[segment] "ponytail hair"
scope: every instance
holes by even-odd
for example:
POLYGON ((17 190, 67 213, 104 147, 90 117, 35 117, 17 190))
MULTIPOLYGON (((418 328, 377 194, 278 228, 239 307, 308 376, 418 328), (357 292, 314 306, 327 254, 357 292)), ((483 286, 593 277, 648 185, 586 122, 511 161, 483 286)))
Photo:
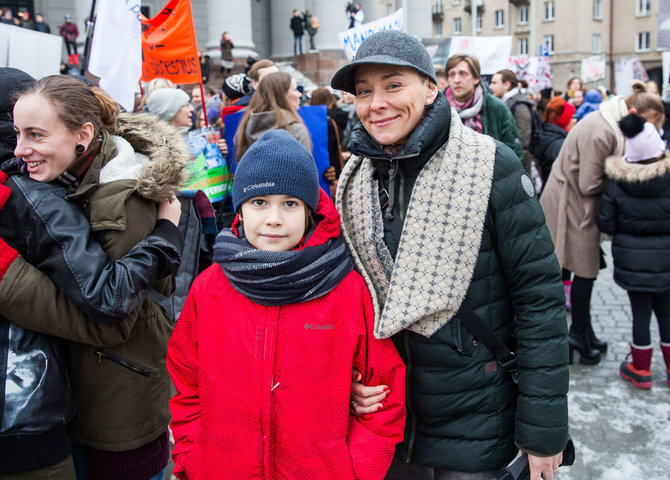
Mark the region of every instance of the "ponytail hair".
POLYGON ((101 89, 97 87, 89 87, 79 80, 66 75, 50 75, 39 80, 29 88, 21 92, 16 99, 30 95, 40 95, 53 105, 60 119, 70 131, 75 131, 81 128, 85 123, 90 122, 94 128, 94 136, 99 136, 103 130, 112 132, 116 129, 119 105, 101 89))

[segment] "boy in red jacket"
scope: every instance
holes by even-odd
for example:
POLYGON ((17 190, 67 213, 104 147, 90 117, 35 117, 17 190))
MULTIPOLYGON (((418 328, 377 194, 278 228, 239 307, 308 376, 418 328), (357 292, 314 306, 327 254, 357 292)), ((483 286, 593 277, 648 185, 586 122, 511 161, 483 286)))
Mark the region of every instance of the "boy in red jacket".
POLYGON ((405 416, 405 369, 390 340, 376 340, 372 334, 373 312, 371 297, 361 276, 353 270, 353 262, 340 235, 340 218, 331 201, 318 186, 318 175, 312 156, 285 130, 270 130, 249 148, 238 165, 233 188, 233 202, 238 215, 231 229, 217 236, 213 264, 195 280, 168 347, 168 368, 178 392, 170 403, 173 419, 175 475, 181 479, 384 479, 396 444, 402 440, 405 416), (361 418, 349 414, 352 367, 360 371, 368 384, 389 385, 386 408, 361 418))

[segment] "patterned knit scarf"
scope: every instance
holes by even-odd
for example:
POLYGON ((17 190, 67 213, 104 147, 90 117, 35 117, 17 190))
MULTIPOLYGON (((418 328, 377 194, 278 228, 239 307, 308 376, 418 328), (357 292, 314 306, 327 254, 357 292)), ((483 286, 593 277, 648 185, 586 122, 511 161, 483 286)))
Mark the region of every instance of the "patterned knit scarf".
POLYGON ((214 261, 218 263, 234 288, 240 293, 255 303, 266 306, 274 306, 298 303, 321 297, 333 290, 353 269, 353 261, 341 236, 329 240, 322 245, 308 246, 303 249, 280 252, 271 252, 253 248, 246 239, 237 237, 231 230, 224 230, 217 237, 214 249, 214 261))
POLYGON ((464 102, 460 102, 456 100, 451 89, 447 89, 445 94, 450 104, 458 113, 463 123, 466 127, 470 128, 479 133, 483 133, 483 125, 481 117, 481 110, 483 106, 484 95, 481 85, 477 85, 471 98, 464 102))

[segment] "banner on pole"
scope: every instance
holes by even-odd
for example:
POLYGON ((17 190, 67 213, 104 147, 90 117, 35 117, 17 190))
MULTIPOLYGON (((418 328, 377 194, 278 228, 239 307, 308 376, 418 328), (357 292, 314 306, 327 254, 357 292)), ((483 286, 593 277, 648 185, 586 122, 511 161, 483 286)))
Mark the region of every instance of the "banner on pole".
POLYGON ((550 62, 550 58, 543 56, 535 56, 531 57, 525 56, 512 56, 510 59, 510 70, 514 71, 519 80, 526 80, 530 88, 537 91, 547 88, 551 88, 552 84, 550 62))
POLYGON ((500 70, 508 68, 512 45, 513 36, 455 36, 451 38, 451 43, 449 55, 464 54, 472 55, 477 57, 479 61, 482 75, 492 75, 500 70))
POLYGON ((352 60, 355 55, 357 50, 366 38, 379 31, 386 30, 402 30, 403 26, 403 9, 398 9, 395 13, 372 22, 367 23, 355 28, 348 29, 338 35, 341 45, 348 60, 352 60))
POLYGON ((588 57, 581 61, 581 72, 580 77, 583 83, 595 82, 604 79, 606 75, 606 58, 605 54, 601 54, 588 57))
POLYGON ((170 0, 160 13, 150 19, 143 18, 142 49, 142 80, 147 81, 159 77, 166 78, 177 84, 194 83, 201 83, 201 77, 200 66, 190 0, 170 0))

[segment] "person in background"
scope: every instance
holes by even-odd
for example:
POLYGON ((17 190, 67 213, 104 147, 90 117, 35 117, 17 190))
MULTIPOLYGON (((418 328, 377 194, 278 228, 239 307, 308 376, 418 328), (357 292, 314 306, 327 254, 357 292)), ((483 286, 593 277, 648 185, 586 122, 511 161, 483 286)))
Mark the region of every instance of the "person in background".
POLYGON ((584 99, 584 101, 576 110, 574 117, 577 123, 587 115, 593 112, 598 110, 603 100, 601 93, 598 89, 591 89, 586 92, 584 99))
POLYGON ((148 112, 159 117, 160 119, 177 127, 184 133, 192 128, 194 123, 192 119, 194 109, 190 102, 189 94, 178 88, 162 88, 154 91, 148 98, 146 105, 148 112))
POLYGON ((448 87, 448 81, 446 73, 444 69, 442 68, 437 68, 435 71, 437 82, 437 84, 438 90, 444 93, 448 87))
POLYGON ((520 158, 527 173, 531 174, 531 166, 535 159, 530 151, 533 132, 533 113, 534 105, 519 88, 517 79, 515 73, 508 69, 504 69, 499 71, 493 75, 489 86, 492 94, 496 97, 502 100, 512 113, 518 129, 524 154, 520 158))
POLYGON ((211 61, 210 56, 206 54, 202 50, 198 50, 198 54, 201 73, 202 78, 202 82, 205 84, 208 82, 210 74, 211 66, 211 61))
POLYGON ((294 52, 294 56, 301 55, 303 54, 302 38, 304 34, 304 26, 303 28, 304 20, 300 13, 298 9, 294 9, 290 22, 290 29, 292 30, 294 37, 294 43, 293 48, 294 52))
POLYGON ((630 300, 632 315, 632 338, 629 357, 621 365, 619 371, 622 378, 631 382, 636 388, 647 389, 652 387, 651 365, 653 348, 651 341, 650 324, 652 310, 657 318, 661 349, 665 361, 667 385, 670 386, 670 273, 670 174, 670 157, 656 128, 644 118, 632 113, 620 119, 619 127, 626 138, 624 156, 611 156, 606 160, 605 169, 609 181, 601 200, 596 222, 601 232, 612 235, 612 250, 615 282, 627 291, 630 300))
POLYGON ((447 74, 449 85, 445 93, 450 105, 459 115, 464 125, 476 131, 490 136, 497 140, 501 141, 511 148, 521 161, 523 154, 523 148, 519 132, 511 112, 500 100, 485 90, 481 84, 480 66, 477 57, 459 54, 449 58, 446 64, 445 70, 447 74))
POLYGON ((234 47, 232 39, 228 31, 223 32, 220 43, 221 59, 221 74, 225 77, 231 74, 234 67, 234 60, 232 51, 234 47))
POLYGON ((327 109, 328 133, 328 150, 330 166, 324 173, 324 177, 331 185, 331 198, 334 198, 335 188, 343 166, 343 159, 341 145, 341 139, 348 122, 348 114, 338 106, 337 100, 326 87, 320 87, 313 91, 311 96, 310 105, 325 105, 327 109))
MULTIPOLYGON (((573 117, 575 108, 570 102, 566 102, 562 97, 558 96, 552 98, 547 105, 542 117, 542 131, 537 138, 537 143, 534 147, 542 181, 541 193, 546 185, 552 166, 558 155, 569 130, 574 126, 575 122, 573 117)), ((564 289, 566 297, 566 307, 570 310, 570 287, 572 283, 569 279, 564 281, 564 289)))
POLYGON ((258 85, 258 89, 246 109, 235 135, 235 143, 238 160, 242 157, 248 148, 268 130, 277 129, 287 129, 311 154, 312 146, 310 136, 304 123, 298 114, 301 96, 294 79, 286 72, 268 73, 258 85))
POLYGON ((565 101, 569 101, 573 98, 574 94, 577 90, 582 90, 583 86, 580 77, 571 77, 567 83, 567 90, 563 97, 565 101))
POLYGON ((14 18, 12 11, 8 8, 2 12, 2 16, 0 18, 0 22, 4 24, 11 25, 15 25, 14 18))
POLYGON ((51 32, 50 26, 46 23, 42 14, 38 12, 35 16, 35 20, 34 29, 37 31, 41 31, 39 32, 50 34, 51 32))
POLYGON ((28 11, 24 11, 19 13, 21 21, 20 25, 22 28, 26 28, 32 30, 34 30, 34 23, 28 11))
POLYGON ((79 31, 76 23, 72 22, 72 15, 66 14, 64 18, 64 22, 59 29, 59 34, 63 39, 65 43, 69 61, 67 62, 70 64, 79 64, 76 41, 79 34, 79 31))
POLYGON ((604 267, 604 255, 600 247, 600 233, 595 222, 601 195, 607 183, 604 171, 605 160, 611 155, 623 155, 625 142, 617 122, 633 108, 653 124, 660 125, 664 116, 662 103, 659 97, 636 89, 627 99, 616 96, 600 105, 599 110, 586 116, 570 130, 555 161, 540 200, 546 217, 546 221, 555 246, 555 251, 563 271, 563 281, 571 281, 570 296, 572 313, 569 338, 571 359, 574 351, 580 353, 580 363, 587 365, 597 364, 608 348, 607 343, 596 336, 592 323, 590 307, 593 285, 600 269, 604 267))
POLYGON ((303 12, 303 19, 305 27, 309 36, 310 46, 310 53, 318 52, 314 40, 315 35, 318 33, 318 18, 312 14, 308 9, 303 12))
MULTIPOLYGON (((336 199, 344 237, 373 297, 376 338, 392 338, 407 367, 408 414, 403 444, 398 447, 387 479, 451 479, 488 480, 515 457, 519 448, 529 453, 530 478, 552 479, 560 463, 568 432, 567 397, 568 384, 567 329, 560 270, 532 182, 514 152, 501 142, 467 128, 439 90, 430 56, 418 39, 401 31, 387 30, 369 35, 359 48, 353 61, 336 71, 330 86, 354 94, 360 122, 354 129, 350 146, 352 154, 340 177, 336 199), (519 372, 519 384, 462 322, 467 308, 505 344, 515 338, 519 372)), ((385 397, 383 385, 352 383, 353 408, 359 413, 375 412, 385 397)))
POLYGON ((347 7, 347 14, 348 24, 347 28, 355 28, 360 26, 364 23, 365 14, 363 10, 360 3, 350 3, 347 7))
POLYGON ((584 103, 585 99, 585 92, 582 88, 578 90, 574 91, 573 97, 570 99, 570 103, 571 103, 576 107, 574 108, 578 108, 584 103))
POLYGON ((251 81, 246 74, 242 73, 228 76, 222 83, 223 103, 221 114, 222 121, 225 117, 225 116, 240 110, 244 108, 244 105, 237 104, 240 99, 251 92, 251 81))
POLYGON ((238 100, 236 103, 241 106, 247 106, 250 102, 258 85, 263 78, 270 73, 279 72, 279 69, 273 61, 269 59, 261 59, 254 62, 248 73, 248 76, 250 80, 251 90, 238 100))

